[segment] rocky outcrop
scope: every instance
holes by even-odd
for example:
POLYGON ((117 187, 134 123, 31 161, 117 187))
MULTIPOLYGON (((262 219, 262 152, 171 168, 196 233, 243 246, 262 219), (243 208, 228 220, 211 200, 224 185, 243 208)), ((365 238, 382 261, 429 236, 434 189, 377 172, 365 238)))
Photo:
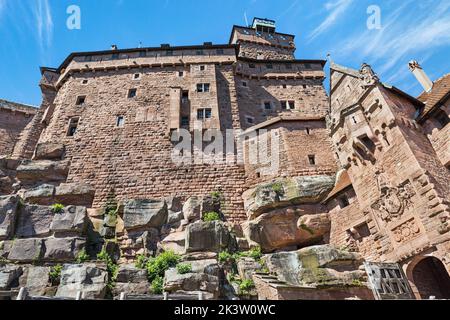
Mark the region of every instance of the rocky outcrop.
POLYGON ((200 221, 187 226, 186 232, 186 252, 201 252, 210 251, 217 252, 225 250, 231 250, 231 251, 237 247, 236 240, 229 231, 222 221, 206 222, 200 221))
POLYGON ((83 206, 90 207, 93 202, 95 194, 95 189, 91 185, 84 183, 64 183, 56 187, 54 199, 53 198, 54 203, 59 203, 64 205, 68 205, 83 206))
POLYGON ((215 276, 209 275, 205 273, 195 273, 179 274, 177 269, 173 268, 166 271, 165 273, 164 290, 168 292, 189 291, 203 291, 211 293, 215 295, 215 298, 217 298, 219 293, 219 278, 215 276))
POLYGON ((36 160, 61 160, 64 154, 65 150, 65 146, 60 143, 46 142, 45 143, 41 143, 37 144, 35 151, 35 153, 33 159, 36 160))
POLYGON ((186 252, 185 243, 186 233, 185 231, 182 231, 178 232, 172 233, 160 241, 159 245, 162 250, 167 251, 172 251, 176 253, 181 255, 185 253, 186 252))
POLYGON ((301 177, 281 179, 274 182, 261 184, 254 188, 243 193, 244 204, 249 220, 253 220, 262 214, 277 208, 283 208, 288 206, 311 203, 317 203, 324 199, 333 188, 335 183, 335 177, 329 176, 305 176, 301 177))
POLYGON ((203 215, 210 212, 215 212, 219 213, 221 208, 220 199, 212 196, 207 196, 203 197, 191 197, 184 203, 182 213, 183 211, 184 219, 190 222, 194 222, 202 219, 203 215))
POLYGON ((16 196, 4 196, 0 198, 0 240, 6 239, 12 236, 15 226, 16 214, 19 203, 19 198, 16 196))
POLYGON ((43 239, 18 239, 14 241, 8 256, 8 260, 14 262, 25 263, 29 263, 39 261, 42 257, 44 249, 43 243, 43 239))
POLYGON ((292 285, 321 288, 326 287, 357 286, 362 286, 367 280, 365 271, 359 270, 363 262, 361 255, 340 250, 328 245, 308 247, 294 252, 287 252, 277 253, 266 256, 265 261, 270 272, 276 274, 280 280, 292 285))
POLYGON ((15 234, 16 237, 23 238, 37 237, 46 236, 50 235, 50 227, 54 217, 54 213, 52 212, 51 208, 47 206, 31 205, 24 205, 20 210, 17 220, 17 224, 15 234))
POLYGON ((79 252, 85 247, 86 241, 81 238, 49 238, 44 240, 45 248, 45 253, 42 259, 47 262, 66 262, 75 261, 79 252))
POLYGON ((146 270, 142 270, 137 268, 133 265, 129 264, 125 264, 120 266, 117 274, 116 283, 113 294, 116 296, 120 295, 123 292, 127 294, 147 294, 149 291, 149 284, 147 278, 147 274, 146 270))
POLYGON ((56 294, 57 297, 76 298, 78 292, 81 291, 84 298, 87 299, 103 299, 106 293, 108 278, 108 274, 106 270, 97 266, 94 264, 86 264, 82 265, 64 265, 61 274, 61 281, 56 294))
POLYGON ((168 213, 167 204, 165 200, 130 200, 125 202, 123 218, 124 222, 124 229, 129 230, 143 228, 154 228, 158 229, 162 227, 167 221, 168 213))
POLYGON ((51 231, 57 233, 72 233, 81 234, 85 231, 87 220, 87 211, 85 207, 75 206, 69 206, 65 207, 63 211, 59 213, 55 213, 50 226, 51 231))

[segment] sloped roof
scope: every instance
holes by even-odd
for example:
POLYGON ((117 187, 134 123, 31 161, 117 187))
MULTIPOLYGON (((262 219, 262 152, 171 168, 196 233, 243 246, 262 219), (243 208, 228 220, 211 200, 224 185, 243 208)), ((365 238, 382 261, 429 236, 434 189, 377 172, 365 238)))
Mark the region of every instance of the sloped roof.
POLYGON ((334 188, 330 193, 328 196, 324 201, 325 202, 333 198, 333 197, 349 187, 353 185, 348 174, 347 170, 342 170, 338 175, 336 184, 334 188))
POLYGON ((425 104, 425 108, 422 114, 422 117, 426 116, 429 112, 433 110, 437 105, 443 101, 446 96, 449 97, 450 89, 450 72, 434 82, 431 92, 424 92, 420 95, 419 95, 418 99, 425 104))

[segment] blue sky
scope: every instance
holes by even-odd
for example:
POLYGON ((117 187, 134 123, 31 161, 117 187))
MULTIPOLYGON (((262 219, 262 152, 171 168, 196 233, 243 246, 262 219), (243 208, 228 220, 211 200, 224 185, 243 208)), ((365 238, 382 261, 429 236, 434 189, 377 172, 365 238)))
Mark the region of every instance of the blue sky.
POLYGON ((217 43, 228 43, 232 24, 245 25, 245 16, 250 23, 254 16, 276 19, 279 32, 296 34, 297 58, 325 59, 329 52, 336 63, 357 68, 364 62, 371 64, 383 81, 394 85, 415 96, 422 90, 407 68, 408 60, 415 59, 420 62, 433 81, 450 71, 450 0, 324 0, 230 0, 226 1, 148 0, 0 0, 0 98, 36 105, 40 104, 41 97, 38 85, 40 77, 39 66, 58 67, 70 52, 108 49, 112 43, 122 48, 134 48, 141 42, 143 46, 159 46, 162 42, 177 45, 201 44, 206 41, 217 43), (69 5, 78 5, 81 10, 81 30, 69 30, 66 26, 66 21, 69 16, 66 12, 69 5), (378 5, 381 15, 381 29, 367 29, 367 21, 370 16, 367 12, 369 5, 378 5))

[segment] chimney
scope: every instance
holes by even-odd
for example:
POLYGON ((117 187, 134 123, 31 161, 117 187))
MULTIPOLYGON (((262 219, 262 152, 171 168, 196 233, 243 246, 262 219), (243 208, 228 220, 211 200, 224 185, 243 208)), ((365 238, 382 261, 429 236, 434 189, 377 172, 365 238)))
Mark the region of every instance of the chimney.
POLYGON ((424 88, 425 92, 429 92, 432 90, 433 84, 433 83, 424 71, 420 65, 417 61, 413 60, 414 61, 409 62, 409 68, 410 70, 414 75, 418 81, 422 86, 424 88))
POLYGON ((111 45, 111 50, 118 50, 118 49, 117 45, 111 45))

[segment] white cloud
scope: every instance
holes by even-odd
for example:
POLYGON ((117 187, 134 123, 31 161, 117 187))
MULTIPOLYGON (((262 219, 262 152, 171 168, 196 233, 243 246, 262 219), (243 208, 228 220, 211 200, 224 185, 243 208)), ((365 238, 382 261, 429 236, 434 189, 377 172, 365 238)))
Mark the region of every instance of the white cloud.
POLYGON ((353 0, 337 0, 334 2, 329 2, 325 4, 325 9, 329 12, 327 16, 323 22, 309 34, 309 41, 314 39, 326 31, 337 22, 340 17, 344 14, 351 4, 352 4, 353 0))
POLYGON ((37 5, 34 9, 34 15, 36 20, 38 37, 41 48, 50 47, 52 43, 53 33, 53 21, 51 11, 51 9, 49 5, 48 0, 37 0, 37 5))

